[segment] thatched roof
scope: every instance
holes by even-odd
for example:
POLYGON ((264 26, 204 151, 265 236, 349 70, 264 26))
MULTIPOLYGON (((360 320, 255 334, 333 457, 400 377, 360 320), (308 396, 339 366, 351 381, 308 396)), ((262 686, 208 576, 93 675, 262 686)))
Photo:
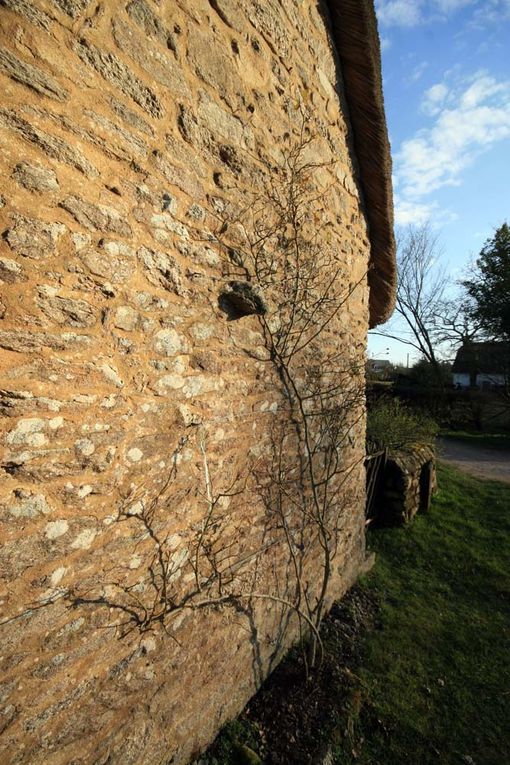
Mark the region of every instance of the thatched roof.
POLYGON ((491 375, 502 374, 506 375, 509 371, 510 359, 510 344, 502 341, 500 342, 472 342, 461 346, 457 352, 455 360, 452 368, 452 373, 467 374, 484 374, 491 375))
POLYGON ((360 170, 361 182, 368 220, 371 245, 371 267, 368 277, 370 292, 370 323, 372 327, 387 320, 393 311, 395 301, 396 281, 396 263, 393 224, 393 200, 391 174, 391 156, 384 109, 379 39, 373 0, 327 0, 332 23, 333 38, 339 55, 353 135, 354 147, 360 170))

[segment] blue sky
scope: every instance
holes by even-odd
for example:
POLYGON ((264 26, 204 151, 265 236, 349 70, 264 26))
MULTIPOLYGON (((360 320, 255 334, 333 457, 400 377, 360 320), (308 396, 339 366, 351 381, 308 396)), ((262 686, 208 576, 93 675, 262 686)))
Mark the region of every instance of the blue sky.
MULTIPOLYGON (((441 263, 454 278, 459 278, 497 226, 510 219, 510 0, 376 0, 382 49, 385 105, 392 148, 396 224, 402 226, 430 221, 442 245, 441 263)), ((409 347, 373 335, 369 340, 369 356, 403 363, 411 350, 411 360, 417 357, 409 347)))

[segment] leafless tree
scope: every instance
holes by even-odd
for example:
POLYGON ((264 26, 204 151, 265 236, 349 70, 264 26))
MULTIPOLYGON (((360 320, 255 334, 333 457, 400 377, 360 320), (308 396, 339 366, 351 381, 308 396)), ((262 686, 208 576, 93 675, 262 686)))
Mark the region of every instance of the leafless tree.
POLYGON ((480 336, 481 324, 475 321, 466 296, 455 291, 456 286, 449 278, 441 262, 442 252, 438 237, 432 230, 430 222, 419 226, 410 226, 400 231, 397 237, 398 267, 398 283, 395 315, 387 324, 372 333, 397 340, 415 349, 430 365, 437 384, 440 388, 444 377, 441 371, 441 361, 461 344, 474 341, 480 336))
POLYGON ((398 280, 396 306, 396 316, 388 323, 373 333, 397 340, 417 350, 430 364, 438 380, 440 379, 438 346, 441 342, 438 321, 445 304, 446 284, 445 270, 439 265, 441 250, 437 237, 428 223, 421 226, 412 226, 400 231, 397 237, 398 269, 398 280))
POLYGON ((474 315, 470 298, 462 294, 451 298, 446 298, 438 305, 437 328, 437 339, 440 344, 447 343, 454 348, 463 345, 479 340, 483 335, 483 324, 474 315))

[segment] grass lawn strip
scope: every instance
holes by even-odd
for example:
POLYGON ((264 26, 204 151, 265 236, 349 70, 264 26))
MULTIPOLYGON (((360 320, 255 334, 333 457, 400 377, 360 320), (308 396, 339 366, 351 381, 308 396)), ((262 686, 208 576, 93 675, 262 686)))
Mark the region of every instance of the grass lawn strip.
POLYGON ((498 483, 474 479, 441 465, 438 478, 440 489, 428 516, 419 516, 413 525, 405 529, 384 529, 373 532, 371 545, 378 555, 377 567, 365 585, 377 594, 382 608, 382 631, 371 633, 366 641, 360 674, 365 705, 358 720, 359 756, 351 760, 341 753, 336 761, 396 765, 400 763, 475 763, 479 765, 503 765, 510 761, 510 667, 510 487, 498 483), (380 719, 381 726, 371 724, 380 719))
POLYGON ((229 724, 200 763, 207 765, 238 765, 263 762, 267 765, 303 765, 327 761, 342 765, 504 765, 510 761, 510 486, 471 478, 450 467, 439 465, 439 490, 427 515, 418 516, 408 528, 372 530, 368 544, 378 555, 373 572, 333 609, 324 626, 325 662, 315 677, 306 684, 299 649, 292 651, 237 720, 229 724))

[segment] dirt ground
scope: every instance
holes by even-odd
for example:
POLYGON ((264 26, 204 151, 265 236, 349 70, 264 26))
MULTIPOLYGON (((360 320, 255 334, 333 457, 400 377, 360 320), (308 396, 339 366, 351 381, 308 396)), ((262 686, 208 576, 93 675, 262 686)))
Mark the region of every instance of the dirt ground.
POLYGON ((237 730, 241 732, 240 740, 231 740, 232 733, 225 729, 208 751, 193 765, 263 765, 318 765, 333 761, 329 753, 333 744, 350 737, 352 720, 359 714, 360 700, 359 682, 355 673, 359 666, 364 635, 369 631, 380 626, 379 604, 373 593, 356 586, 334 605, 320 628, 325 653, 320 666, 306 679, 302 655, 298 648, 292 651, 266 681, 237 720, 237 730), (242 745, 249 729, 248 743, 259 752, 260 757, 242 745))
POLYGON ((510 483, 510 451, 501 451, 469 444, 449 438, 445 439, 439 438, 437 442, 437 455, 440 460, 456 467, 462 471, 479 478, 495 480, 510 483))

